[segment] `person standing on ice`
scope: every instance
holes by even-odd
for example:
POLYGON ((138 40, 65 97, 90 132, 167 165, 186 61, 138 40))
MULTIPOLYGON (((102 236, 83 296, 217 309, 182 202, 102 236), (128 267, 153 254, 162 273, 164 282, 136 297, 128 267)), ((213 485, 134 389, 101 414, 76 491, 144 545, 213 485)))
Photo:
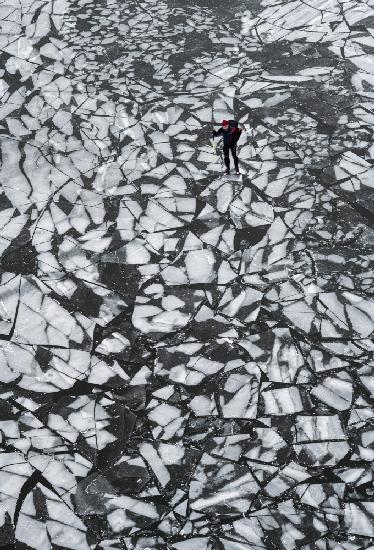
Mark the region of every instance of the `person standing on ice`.
POLYGON ((242 131, 239 127, 237 121, 233 120, 223 120, 221 128, 217 131, 213 130, 213 137, 223 136, 223 146, 224 160, 226 168, 226 174, 230 174, 230 158, 229 156, 230 150, 233 158, 236 174, 239 175, 239 162, 236 151, 237 147, 237 143, 241 135, 242 131))

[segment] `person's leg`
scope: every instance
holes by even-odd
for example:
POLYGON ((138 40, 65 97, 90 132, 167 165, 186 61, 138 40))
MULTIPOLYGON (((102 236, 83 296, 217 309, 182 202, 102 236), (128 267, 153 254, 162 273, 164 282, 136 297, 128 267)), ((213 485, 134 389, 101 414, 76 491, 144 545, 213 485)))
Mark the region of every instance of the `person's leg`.
POLYGON ((237 148, 236 144, 231 146, 231 152, 233 157, 235 169, 237 172, 239 169, 239 160, 237 154, 237 148))
POLYGON ((228 145, 224 144, 223 149, 224 157, 224 161, 226 168, 227 171, 231 170, 230 169, 230 164, 229 151, 230 149, 228 145))

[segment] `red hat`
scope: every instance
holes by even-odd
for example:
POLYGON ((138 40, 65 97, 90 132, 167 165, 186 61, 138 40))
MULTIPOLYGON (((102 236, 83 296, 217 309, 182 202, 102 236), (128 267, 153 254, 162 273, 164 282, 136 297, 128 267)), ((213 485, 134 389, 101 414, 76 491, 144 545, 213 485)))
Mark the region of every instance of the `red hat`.
POLYGON ((225 120, 225 118, 222 122, 222 126, 228 125, 228 120, 225 120))

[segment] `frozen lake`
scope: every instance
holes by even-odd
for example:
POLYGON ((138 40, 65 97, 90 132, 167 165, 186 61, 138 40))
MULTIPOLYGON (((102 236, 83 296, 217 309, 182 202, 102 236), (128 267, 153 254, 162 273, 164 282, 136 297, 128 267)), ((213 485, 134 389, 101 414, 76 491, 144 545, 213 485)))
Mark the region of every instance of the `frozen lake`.
POLYGON ((0 437, 0 549, 26 550, 374 550, 374 376, 374 302, 373 298, 374 220, 374 1, 305 0, 190 0, 6 0, 1 3, 0 206, 0 437), (238 143, 241 176, 223 176, 222 144, 211 136, 224 119, 236 119, 244 130, 238 143))

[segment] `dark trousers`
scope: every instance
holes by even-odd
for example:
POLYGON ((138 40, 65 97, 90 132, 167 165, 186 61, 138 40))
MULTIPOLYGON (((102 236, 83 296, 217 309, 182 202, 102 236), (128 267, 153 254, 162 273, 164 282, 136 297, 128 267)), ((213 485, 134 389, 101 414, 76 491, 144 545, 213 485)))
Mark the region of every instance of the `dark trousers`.
POLYGON ((225 165, 227 170, 230 170, 230 159, 229 154, 230 150, 234 161, 234 163, 235 169, 238 170, 239 165, 239 161, 236 153, 237 145, 235 144, 229 145, 224 143, 223 147, 224 159, 225 165))

